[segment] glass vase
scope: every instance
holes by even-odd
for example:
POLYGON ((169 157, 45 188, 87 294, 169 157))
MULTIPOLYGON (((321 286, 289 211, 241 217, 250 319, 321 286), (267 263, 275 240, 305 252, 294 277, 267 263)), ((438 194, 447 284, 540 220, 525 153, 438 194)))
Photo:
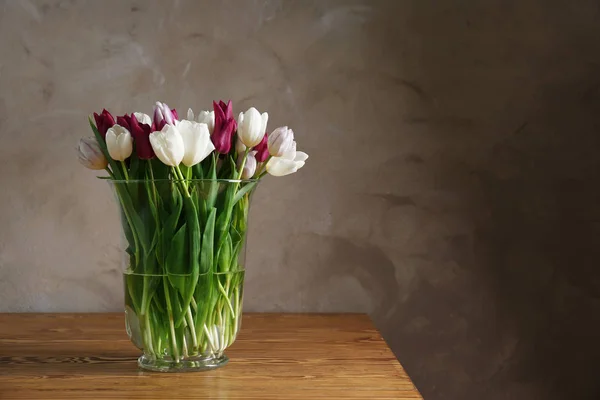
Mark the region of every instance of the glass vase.
POLYGON ((257 181, 213 180, 178 180, 166 180, 110 181, 118 201, 123 230, 123 275, 125 298, 126 330, 133 344, 143 352, 137 363, 143 369, 162 372, 204 370, 226 365, 228 359, 224 352, 235 340, 241 324, 244 276, 245 244, 250 197, 257 181))

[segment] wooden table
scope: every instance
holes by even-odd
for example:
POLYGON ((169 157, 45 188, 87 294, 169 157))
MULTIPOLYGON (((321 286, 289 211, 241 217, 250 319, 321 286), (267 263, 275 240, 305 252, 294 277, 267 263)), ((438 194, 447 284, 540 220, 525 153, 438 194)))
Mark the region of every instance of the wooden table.
POLYGON ((225 368, 205 372, 164 374, 139 371, 136 362, 139 352, 130 342, 125 331, 123 314, 0 314, 0 399, 289 399, 421 399, 420 395, 367 316, 354 314, 244 314, 242 329, 236 342, 226 353, 231 359, 225 368))

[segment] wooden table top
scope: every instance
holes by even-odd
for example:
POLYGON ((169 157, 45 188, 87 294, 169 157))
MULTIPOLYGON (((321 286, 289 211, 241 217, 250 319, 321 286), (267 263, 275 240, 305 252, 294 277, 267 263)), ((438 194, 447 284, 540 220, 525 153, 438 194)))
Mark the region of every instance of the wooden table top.
POLYGON ((140 353, 130 342, 125 331, 123 313, 106 314, 0 314, 0 399, 262 399, 422 399, 412 382, 366 315, 356 314, 245 314, 238 339, 226 353, 231 359, 224 368, 204 372, 163 374, 138 370, 136 360, 140 353))

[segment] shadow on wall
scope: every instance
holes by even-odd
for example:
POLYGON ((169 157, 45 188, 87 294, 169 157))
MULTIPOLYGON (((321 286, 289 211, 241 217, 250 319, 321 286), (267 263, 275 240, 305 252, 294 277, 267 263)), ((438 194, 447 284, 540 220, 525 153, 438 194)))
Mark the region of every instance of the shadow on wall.
MULTIPOLYGON (((600 273, 597 266, 600 253, 600 159, 596 153, 600 146, 600 81, 597 73, 600 50, 599 27, 592 17, 593 2, 581 2, 578 7, 558 7, 541 0, 530 0, 508 6, 499 2, 483 3, 380 2, 380 24, 388 30, 367 29, 373 41, 372 58, 380 57, 382 48, 387 49, 386 61, 396 66, 392 76, 398 97, 392 114, 382 109, 382 121, 402 121, 394 132, 398 156, 379 166, 380 170, 393 170, 393 175, 374 176, 375 185, 364 183, 363 196, 352 192, 332 214, 333 234, 305 236, 295 249, 312 249, 311 262, 319 268, 309 281, 332 284, 341 277, 350 277, 360 284, 355 295, 365 298, 375 321, 426 399, 600 399, 595 363, 600 357, 600 273)), ((306 303, 318 308, 323 297, 316 297, 306 303)))
POLYGON ((478 227, 479 248, 485 249, 488 268, 484 276, 494 294, 498 327, 500 331, 515 337, 509 356, 498 366, 497 379, 545 387, 548 391, 544 398, 600 399, 600 392, 595 365, 600 356, 600 275, 597 265, 600 254, 600 192, 599 179, 600 163, 594 149, 600 149, 597 111, 600 107, 600 97, 585 95, 590 87, 597 87, 595 72, 581 72, 560 81, 541 82, 536 103, 539 108, 526 128, 494 146, 487 170, 478 174, 485 201, 490 209, 489 219, 478 227), (514 172, 507 175, 499 172, 498 165, 512 163, 514 172))
POLYGON ((595 365, 600 357, 600 271, 597 266, 600 253, 600 159, 596 154, 600 147, 600 82, 598 78, 599 28, 583 10, 593 7, 592 2, 565 9, 539 1, 526 1, 513 6, 478 6, 446 5, 435 10, 432 4, 419 4, 413 8, 412 40, 418 42, 419 70, 411 72, 433 102, 413 102, 408 112, 418 114, 402 134, 427 135, 427 139, 437 143, 436 161, 423 155, 438 196, 430 211, 449 224, 431 234, 447 241, 441 246, 433 239, 428 258, 439 262, 440 269, 417 270, 419 285, 390 318, 382 318, 383 310, 373 314, 426 398, 497 399, 600 399, 600 386, 595 365), (471 228, 468 233, 447 235, 448 228, 456 217, 471 228), (442 266, 450 264, 455 269, 451 276, 442 266), (413 130, 416 121, 421 121, 422 131, 413 130), (461 206, 446 201, 459 198, 461 206), (467 124, 456 124, 451 121, 471 121, 467 124))

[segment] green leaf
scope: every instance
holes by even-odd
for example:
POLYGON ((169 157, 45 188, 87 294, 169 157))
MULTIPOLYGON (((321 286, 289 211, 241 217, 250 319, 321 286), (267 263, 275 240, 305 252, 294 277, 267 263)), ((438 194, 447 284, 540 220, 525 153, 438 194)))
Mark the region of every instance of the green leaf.
MULTIPOLYGON (((196 205, 191 197, 184 197, 184 203, 186 214, 186 218, 189 229, 189 237, 190 245, 189 249, 190 265, 193 279, 192 286, 192 293, 195 286, 199 269, 200 236, 200 229, 197 210, 196 209, 196 205)), ((186 300, 191 300, 192 294, 191 292, 186 298, 186 300)))
POLYGON ((205 224, 207 216, 206 213, 206 205, 204 199, 200 199, 200 193, 199 195, 200 187, 200 183, 195 184, 190 184, 191 190, 191 197, 193 202, 196 206, 198 214, 199 225, 202 226, 205 224))
POLYGON ((203 179, 204 177, 204 172, 202 168, 201 163, 199 163, 194 166, 193 167, 193 178, 196 179, 203 179))
POLYGON ((207 221, 203 235, 200 256, 200 273, 206 273, 213 270, 213 263, 214 241, 214 228, 215 224, 216 208, 213 207, 210 212, 207 221))
POLYGON ((231 262, 231 258, 233 251, 233 245, 231 237, 228 232, 225 237, 224 241, 220 248, 218 252, 219 257, 218 255, 219 272, 228 272, 231 262))
POLYGON ((229 271, 237 271, 239 266, 239 255, 240 251, 243 247, 243 240, 240 240, 234 245, 231 258, 230 264, 229 271))
POLYGON ((217 164, 216 158, 213 153, 212 164, 209 173, 209 178, 211 179, 207 196, 206 201, 206 209, 209 210, 215 205, 216 199, 218 193, 219 183, 216 179, 216 162, 217 164))
POLYGON ((237 179, 238 172, 236 168, 236 163, 233 157, 229 156, 229 158, 230 172, 235 179, 237 179))
POLYGON ((139 159, 134 151, 131 155, 130 158, 130 164, 129 173, 130 179, 143 179, 143 175, 139 175, 140 159, 139 159))
POLYGON ((247 193, 254 189, 258 181, 254 182, 251 182, 246 184, 245 186, 238 190, 233 199, 233 205, 237 204, 240 199, 247 193))
MULTIPOLYGON (((142 253, 146 254, 148 247, 147 238, 145 232, 145 226, 143 221, 137 213, 125 183, 114 183, 114 187, 122 206, 123 211, 130 226, 135 240, 137 238, 137 243, 141 248, 142 253)), ((138 261, 140 260, 139 253, 140 249, 136 247, 136 253, 138 261)))
POLYGON ((188 235, 188 248, 186 249, 189 269, 188 267, 189 274, 186 280, 186 285, 184 289, 181 293, 183 300, 181 305, 183 312, 181 316, 176 322, 177 327, 182 322, 185 311, 189 306, 193 297, 197 283, 199 274, 200 231, 198 216, 195 205, 189 194, 184 192, 184 197, 183 197, 188 235))
POLYGON ((171 242, 176 230, 180 216, 182 208, 182 202, 179 195, 179 201, 175 200, 174 208, 173 212, 165 219, 163 224, 161 236, 162 238, 162 245, 161 252, 162 257, 166 257, 166 254, 168 254, 170 248, 171 242))
POLYGON ((166 269, 171 286, 177 288, 181 293, 185 293, 186 270, 189 260, 189 237, 187 234, 187 224, 184 224, 172 238, 166 262, 166 269))
POLYGON ((121 218, 123 230, 125 237, 128 243, 130 248, 134 251, 135 251, 135 241, 133 236, 134 234, 124 214, 125 211, 124 211, 122 207, 120 207, 120 211, 122 215, 121 218))
MULTIPOLYGON (((146 181, 142 184, 145 188, 148 201, 147 202, 150 208, 150 212, 152 216, 152 221, 154 221, 157 226, 159 219, 158 207, 159 199, 158 195, 155 190, 154 184, 149 177, 149 172, 146 175, 146 181)), ((156 226, 155 228, 157 229, 160 227, 156 226)))
POLYGON ((155 158, 151 159, 150 161, 154 176, 154 179, 159 180, 168 179, 169 177, 170 167, 160 161, 159 159, 155 157, 155 158))

